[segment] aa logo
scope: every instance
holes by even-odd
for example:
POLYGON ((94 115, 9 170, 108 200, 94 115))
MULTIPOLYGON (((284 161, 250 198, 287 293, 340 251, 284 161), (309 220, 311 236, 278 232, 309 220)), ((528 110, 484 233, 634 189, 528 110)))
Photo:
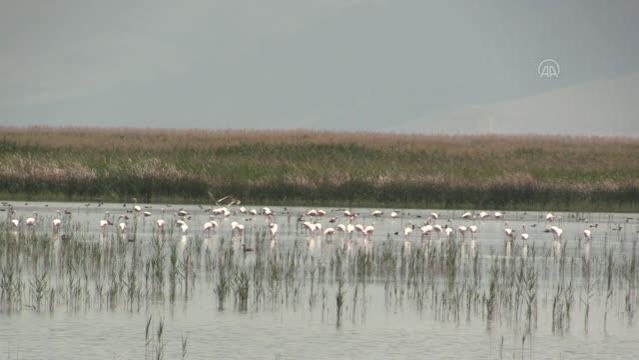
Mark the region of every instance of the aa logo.
POLYGON ((538 70, 538 74, 540 78, 545 79, 558 79, 560 72, 560 68, 559 64, 556 60, 552 59, 545 59, 539 63, 538 70))

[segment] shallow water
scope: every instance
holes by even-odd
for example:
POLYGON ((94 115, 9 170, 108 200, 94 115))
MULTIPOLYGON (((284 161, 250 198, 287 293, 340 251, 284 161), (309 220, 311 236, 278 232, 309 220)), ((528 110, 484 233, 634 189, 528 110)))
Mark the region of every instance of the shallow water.
MULTIPOLYGON (((228 217, 214 216, 220 226, 210 234, 201 228, 212 214, 197 206, 153 205, 145 209, 153 214, 148 218, 131 211, 133 205, 57 203, 12 203, 16 213, 0 212, 4 235, 0 262, 4 277, 9 263, 20 269, 22 291, 0 307, 0 359, 52 358, 102 359, 107 358, 155 358, 159 346, 166 359, 182 358, 182 339, 186 339, 186 358, 360 359, 465 358, 481 359, 508 358, 635 358, 639 350, 634 314, 637 304, 635 274, 629 271, 638 229, 638 214, 556 213, 554 224, 565 230, 560 243, 546 231, 545 212, 507 212, 504 219, 461 220, 462 211, 440 211, 436 223, 451 226, 475 224, 479 227, 473 245, 471 235, 431 235, 423 240, 417 227, 429 219, 431 210, 401 210, 398 218, 369 216, 371 209, 350 209, 360 216, 351 222, 375 226, 374 234, 366 238, 362 234, 310 235, 297 219, 309 209, 272 207, 279 230, 276 241, 272 243, 266 216, 239 214, 237 206, 229 209, 235 213, 228 217), (529 330, 522 308, 516 311, 509 302, 515 285, 502 285, 494 318, 488 321, 484 299, 490 291, 490 268, 496 263, 506 284, 524 265, 535 269, 537 276, 534 326, 529 330), (219 280, 218 267, 225 257, 232 257, 234 276, 244 270, 251 277, 246 311, 238 305, 234 289, 228 294, 222 311, 215 290, 219 280), (151 262, 157 241, 163 242, 164 278, 158 294, 145 280, 144 265, 151 262), (553 329, 553 301, 559 285, 572 288, 570 319, 562 318, 562 327, 553 329), (261 295, 256 297, 255 271, 272 271, 268 266, 260 267, 261 261, 286 263, 293 258, 299 263, 281 267, 292 272, 280 274, 273 290, 267 285, 270 273, 265 276, 261 295), (173 298, 170 294, 170 245, 174 245, 178 264, 192 254, 188 291, 179 272, 173 298), (155 220, 160 217, 172 223, 180 207, 190 212, 186 235, 174 227, 157 236, 155 220), (39 310, 34 306, 34 278, 46 268, 47 290, 39 310), (133 301, 127 302, 127 275, 137 260, 138 290, 133 301), (524 222, 530 235, 526 251, 519 236, 509 245, 503 229, 509 226, 521 233, 524 222), (120 236, 114 227, 103 231, 97 224, 104 217, 128 223, 128 232, 120 236), (345 278, 342 317, 338 326, 336 298, 340 274, 345 278), (444 252, 451 240, 456 248, 455 266, 445 265, 444 252), (587 296, 583 268, 584 263, 592 264, 591 291, 587 296), (230 232, 232 220, 245 224, 244 234, 230 232), (396 262, 387 269, 382 260, 385 248, 396 262), (370 259, 370 271, 363 276, 357 262, 370 259), (606 285, 608 254, 612 260, 611 286, 606 285), (35 227, 24 226, 24 219, 37 212, 35 227), (55 234, 50 221, 59 216, 64 222, 55 234), (402 232, 411 223, 417 226, 408 240, 402 232), (585 242, 582 231, 592 229, 593 241, 585 242), (19 229, 13 229, 9 219, 22 219, 19 229), (158 343, 157 330, 161 319, 165 329, 158 343), (150 318, 150 341, 145 340, 145 326, 150 318), (480 274, 472 275, 474 253, 480 274), (104 294, 113 287, 120 290, 111 298, 104 294), (241 242, 257 251, 242 253, 241 242), (585 302, 590 304, 588 321, 585 325, 585 302), (429 267, 425 248, 435 257, 429 267), (120 214, 128 214, 130 220, 117 220, 120 214), (97 296, 96 284, 105 286, 97 296), (342 262, 341 270, 337 272, 335 262, 342 262), (468 291, 475 278, 478 285, 468 291), (451 281, 451 268, 457 272, 451 281), (55 213, 67 209, 71 214, 55 213)), ((330 213, 316 219, 324 228, 348 221, 339 209, 326 209, 330 213)))

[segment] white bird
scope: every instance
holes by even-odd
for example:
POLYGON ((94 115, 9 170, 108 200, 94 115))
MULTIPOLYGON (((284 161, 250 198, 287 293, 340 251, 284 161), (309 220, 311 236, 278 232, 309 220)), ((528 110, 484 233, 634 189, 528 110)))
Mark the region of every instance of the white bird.
POLYGON ((512 240, 514 238, 516 231, 511 228, 508 227, 504 229, 505 234, 512 240))
POLYGON ((504 216, 505 215, 501 212, 498 211, 494 213, 494 217, 497 219, 502 219, 504 216))
POLYGON ((273 211, 268 207, 263 207, 262 210, 263 215, 270 216, 268 215, 273 215, 273 211))
POLYGON ((158 228, 163 230, 165 225, 165 220, 161 219, 157 219, 156 222, 156 224, 158 228))
POLYGON ((122 222, 118 224, 118 226, 120 233, 124 233, 125 232, 127 228, 127 224, 123 222, 122 222))
POLYGON ((427 224, 420 227, 420 232, 421 230, 422 236, 424 236, 429 235, 433 230, 433 226, 429 224, 427 224))
POLYGON ((313 216, 318 216, 318 211, 316 209, 312 209, 308 211, 307 211, 306 215, 308 216, 315 217, 313 216))
POLYGON ((320 209, 317 210, 317 215, 320 216, 324 216, 328 213, 324 210, 320 209))
POLYGON ((485 211, 481 211, 480 214, 479 213, 481 219, 483 219, 489 216, 489 214, 485 211))
POLYGON ((556 226, 552 226, 548 229, 554 234, 552 235, 555 235, 557 239, 560 239, 562 235, 563 231, 562 229, 556 226))
POLYGON ((438 234, 442 232, 443 231, 443 227, 441 225, 437 224, 433 225, 433 230, 435 230, 438 234))
POLYGON ((396 211, 392 211, 390 214, 390 217, 393 218, 398 218, 399 216, 399 215, 396 211))
POLYGON ((242 207, 239 208, 240 213, 245 214, 247 213, 247 209, 246 208, 242 206, 242 207))
POLYGON ((462 236, 462 238, 465 238, 465 234, 468 229, 468 227, 463 225, 460 225, 458 228, 458 230, 462 236))
POLYGON ((213 229, 217 227, 218 225, 216 221, 208 221, 203 224, 203 230, 209 232, 213 229))
POLYGON ((336 228, 336 231, 345 232, 346 232, 346 226, 343 224, 338 224, 336 228))
POLYGON ((527 227, 526 224, 523 224, 522 227, 522 234, 520 236, 522 240, 527 241, 529 237, 529 235, 526 231, 527 227))
POLYGON ((351 224, 348 224, 346 227, 346 232, 349 234, 353 233, 355 230, 355 226, 351 224))
POLYGON ((248 212, 252 215, 257 215, 258 213, 256 209, 252 209, 248 212))
POLYGON ((134 211, 138 212, 142 211, 142 209, 139 205, 135 205, 134 207, 134 211))
POLYGON ((545 219, 548 222, 552 222, 554 219, 554 215, 550 212, 546 214, 545 219))
POLYGON ((237 231, 241 234, 243 234, 244 230, 244 225, 237 222, 238 221, 234 221, 231 223, 232 233, 233 231, 237 231))
POLYGON ((221 215, 225 217, 227 217, 232 213, 225 207, 219 207, 221 208, 216 208, 212 210, 212 213, 215 215, 221 215))
POLYGON ((303 222, 303 227, 311 233, 314 233, 316 229, 315 224, 308 221, 303 222))
POLYGON ((344 210, 343 213, 344 216, 347 217, 352 217, 354 214, 349 210, 344 210))
POLYGON ((371 225, 364 227, 364 234, 368 236, 372 235, 374 231, 374 227, 371 225))
POLYGON ((276 235, 278 231, 278 224, 274 223, 270 223, 269 226, 269 230, 272 238, 274 238, 276 235))
POLYGON ((383 214, 383 212, 379 210, 375 210, 371 212, 371 216, 377 217, 381 217, 383 214))
POLYGON ((431 218, 435 220, 439 219, 439 214, 435 212, 432 212, 431 214, 431 218))
POLYGON ((450 237, 454 232, 454 230, 453 229, 449 227, 445 227, 445 230, 444 228, 447 237, 450 238, 450 237))
POLYGON ((324 230, 324 234, 326 237, 334 235, 334 234, 336 230, 334 228, 330 227, 329 227, 324 230))
POLYGON ((462 218, 465 219, 471 219, 472 217, 472 213, 470 212, 466 212, 462 214, 462 218))
POLYGON ((17 219, 12 219, 11 221, 12 225, 16 228, 19 227, 19 220, 17 219))
POLYGON ((476 232, 477 234, 478 228, 477 226, 473 224, 468 227, 468 229, 471 233, 471 235, 473 238, 474 239, 476 232))
POLYGON ((99 224, 102 229, 106 228, 108 226, 113 225, 113 224, 110 220, 104 219, 102 220, 100 220, 99 224))
POLYGON ((177 216, 184 217, 188 215, 188 211, 181 209, 177 212, 177 216))
POLYGON ((182 220, 177 220, 176 222, 176 226, 178 226, 178 227, 183 225, 187 223, 186 222, 182 220))
POLYGON ((189 228, 187 224, 185 223, 184 223, 180 225, 180 229, 183 234, 187 233, 189 228))
POLYGON ((361 224, 356 224, 355 227, 356 230, 361 233, 364 233, 364 226, 361 224))
POLYGON ((583 232, 584 236, 586 239, 587 240, 591 240, 592 236, 591 230, 587 229, 586 228, 583 232))
POLYGON ((148 211, 144 211, 143 214, 144 217, 149 217, 153 214, 152 213, 148 211))
POLYGON ((27 226, 31 226, 35 225, 36 220, 35 219, 34 217, 30 217, 28 218, 27 218, 25 222, 27 226))
POLYGON ((56 218, 57 219, 53 219, 52 224, 55 229, 59 228, 61 226, 62 222, 60 219, 56 218))
POLYGON ((403 231, 404 235, 407 239, 409 238, 413 230, 412 227, 408 226, 409 227, 405 227, 403 231))

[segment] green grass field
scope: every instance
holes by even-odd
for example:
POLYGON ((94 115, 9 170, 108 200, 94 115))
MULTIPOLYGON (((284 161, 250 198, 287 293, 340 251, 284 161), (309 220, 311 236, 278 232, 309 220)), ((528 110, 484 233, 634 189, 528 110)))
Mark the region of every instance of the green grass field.
POLYGON ((0 128, 0 198, 7 200, 40 200, 129 201, 133 196, 142 202, 184 202, 211 203, 212 199, 230 194, 248 204, 317 204, 341 206, 476 208, 629 211, 639 211, 639 139, 628 138, 476 135, 472 136, 418 135, 292 131, 228 131, 128 129, 58 128, 0 128))

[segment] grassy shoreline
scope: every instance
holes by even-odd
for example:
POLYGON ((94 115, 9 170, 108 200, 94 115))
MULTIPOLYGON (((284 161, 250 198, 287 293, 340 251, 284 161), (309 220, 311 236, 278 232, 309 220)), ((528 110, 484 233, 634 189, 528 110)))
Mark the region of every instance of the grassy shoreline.
POLYGON ((495 208, 517 210, 637 211, 639 207, 639 139, 631 138, 478 135, 472 136, 412 135, 370 133, 338 133, 297 130, 285 131, 233 131, 68 128, 0 128, 0 198, 4 200, 128 201, 134 196, 142 202, 211 203, 213 198, 231 195, 248 204, 259 204, 439 208, 495 208))

